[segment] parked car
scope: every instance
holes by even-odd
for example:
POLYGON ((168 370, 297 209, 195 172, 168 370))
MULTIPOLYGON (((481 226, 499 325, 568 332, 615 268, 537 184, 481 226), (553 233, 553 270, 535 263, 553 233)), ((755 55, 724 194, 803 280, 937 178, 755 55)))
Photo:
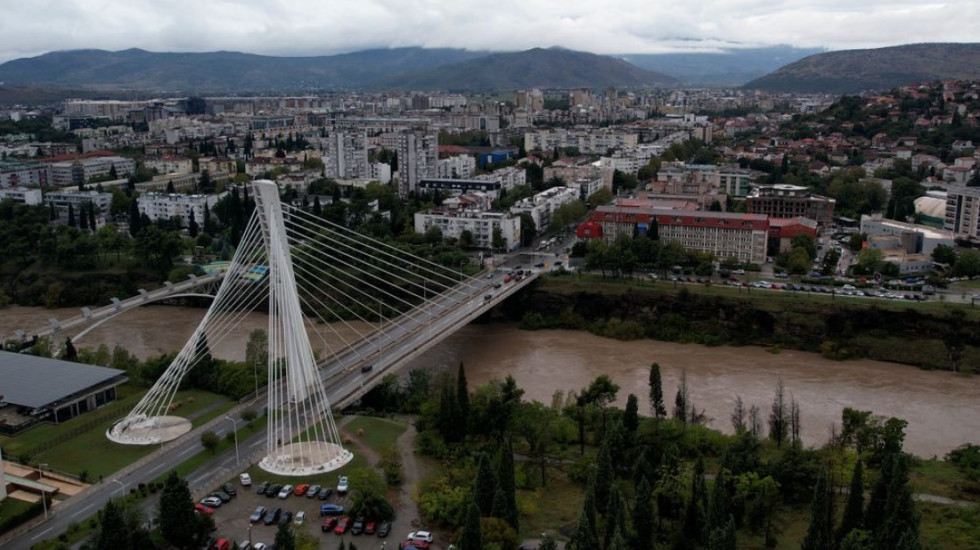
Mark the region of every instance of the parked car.
POLYGON ((320 516, 335 516, 343 514, 345 509, 343 506, 333 503, 329 503, 321 505, 320 510, 320 516))
POLYGON ((391 523, 386 521, 381 523, 378 528, 377 532, 377 536, 383 538, 389 536, 391 529, 391 523))
POLYGON ((294 523, 298 525, 302 525, 305 521, 306 516, 305 511, 297 511, 294 517, 294 523))
POLYGON ((237 491, 233 484, 231 483, 225 483, 222 488, 224 492, 233 497, 237 495, 237 491))
POLYGON ((267 513, 264 520, 264 525, 272 525, 278 522, 282 514, 282 507, 278 507, 270 513, 267 513))
POLYGON ((351 535, 359 535, 363 532, 364 528, 364 517, 359 517, 354 520, 350 530, 351 535))
POLYGON ((306 494, 307 497, 312 499, 316 497, 321 489, 321 485, 312 485, 308 490, 306 494))
POLYGON ((214 513, 214 509, 210 507, 204 505, 198 502, 195 506, 195 511, 198 513, 206 514, 210 515, 214 513))
POLYGON ((336 516, 329 516, 324 518, 320 529, 324 532, 328 532, 332 531, 335 527, 337 523, 338 519, 336 516))
POLYGON ((257 542, 252 545, 252 550, 268 550, 269 547, 263 543, 259 542, 257 542))
POLYGON ((258 506, 253 512, 249 519, 251 523, 257 523, 263 520, 268 510, 265 506, 258 506))
POLYGON ((349 488, 347 476, 340 476, 338 482, 336 490, 338 494, 346 494, 349 488))
POLYGON ((220 538, 215 542, 213 546, 212 545, 213 550, 231 550, 232 546, 231 542, 224 538, 220 538))
POLYGON ((270 482, 266 481, 264 481, 256 487, 256 494, 261 495, 265 494, 266 491, 270 485, 270 482))
POLYGON ((293 491, 293 486, 288 484, 283 486, 282 486, 278 494, 278 498, 283 499, 288 498, 293 491))
POLYGON ((227 493, 223 491, 216 491, 208 495, 219 498, 223 503, 230 502, 231 496, 227 493))
POLYGON ((305 495, 308 490, 309 490, 310 486, 309 484, 300 484, 295 487, 294 494, 297 496, 301 496, 305 495))
POLYGON ((199 501, 202 505, 213 508, 217 508, 221 506, 222 502, 221 499, 215 496, 209 496, 199 501))
POLYGON ((333 489, 328 487, 322 487, 320 490, 317 498, 322 501, 326 500, 333 494, 333 489))
POLYGON ((371 521, 372 522, 365 522, 364 527, 364 535, 371 535, 375 534, 377 525, 375 522, 371 521))
POLYGON ((273 484, 268 486, 265 493, 266 497, 275 497, 280 491, 283 485, 277 484, 273 484))
POLYGON ((434 541, 431 532, 425 531, 417 531, 409 534, 406 538, 410 540, 422 540, 430 544, 434 541))
POLYGON ((281 525, 286 525, 290 523, 293 518, 293 512, 286 510, 288 511, 283 511, 278 523, 281 525))
POLYGON ((239 550, 251 550, 253 547, 250 541, 248 540, 244 540, 237 544, 239 545, 238 546, 239 550))
POLYGON ((337 534, 342 535, 346 533, 348 529, 349 525, 349 521, 350 521, 348 517, 344 517, 339 519, 334 529, 334 533, 337 534))
POLYGON ((242 473, 239 477, 241 485, 244 486, 251 486, 252 482, 250 475, 247 473, 242 473))

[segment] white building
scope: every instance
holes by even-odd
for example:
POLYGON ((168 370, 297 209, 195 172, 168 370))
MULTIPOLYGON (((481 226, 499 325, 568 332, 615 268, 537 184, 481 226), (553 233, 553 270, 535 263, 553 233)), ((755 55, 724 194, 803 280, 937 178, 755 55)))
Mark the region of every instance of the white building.
POLYGON ((384 163, 371 163, 369 176, 371 180, 386 184, 390 182, 392 178, 392 174, 391 165, 384 163))
POLYGON ((584 154, 605 154, 611 149, 620 149, 637 147, 638 141, 638 133, 605 128, 603 129, 575 130, 560 129, 550 130, 541 130, 525 133, 524 138, 524 146, 526 151, 540 150, 549 152, 557 148, 575 148, 584 154))
POLYGON ((579 200, 581 190, 577 187, 554 187, 537 194, 532 197, 523 199, 511 208, 510 212, 518 216, 523 213, 529 214, 534 222, 536 229, 540 232, 547 230, 550 225, 552 214, 562 205, 579 200))
POLYGON ((22 187, 14 187, 10 188, 0 188, 0 201, 5 200, 10 200, 28 205, 38 205, 42 204, 42 191, 39 189, 30 189, 22 187))
POLYGON ((189 221, 192 217, 199 226, 203 226, 205 205, 211 208, 219 199, 220 195, 193 195, 171 194, 151 192, 138 197, 137 202, 140 215, 145 214, 150 220, 169 219, 179 217, 185 227, 189 225, 189 221))
POLYGON ((438 160, 438 178, 468 178, 476 168, 476 159, 470 155, 459 155, 443 159, 438 160))
POLYGON ((495 170, 491 173, 478 175, 473 179, 499 182, 502 190, 509 190, 516 186, 522 185, 526 185, 526 171, 521 167, 507 167, 495 170))
POLYGON ((438 134, 428 131, 408 130, 396 134, 393 138, 394 149, 398 156, 398 167, 397 176, 399 180, 399 195, 405 197, 416 190, 420 181, 424 178, 434 178, 438 171, 438 134))
POLYGON ((57 162, 50 164, 49 168, 51 185, 59 187, 67 187, 86 184, 95 178, 106 178, 111 175, 112 169, 115 168, 117 178, 122 178, 135 173, 136 164, 133 159, 115 156, 97 157, 81 159, 73 161, 57 162))
POLYGON ((49 169, 47 165, 34 162, 22 162, 0 161, 0 187, 16 187, 21 186, 38 187, 47 185, 48 179, 49 169))
POLYGON ((191 159, 185 157, 167 156, 169 157, 148 158, 144 159, 144 166, 149 169, 154 169, 160 174, 172 174, 181 175, 193 173, 193 163, 191 159))
POLYGON ((91 203, 95 205, 99 212, 108 212, 112 197, 112 193, 100 193, 94 190, 80 191, 76 189, 66 189, 61 191, 45 193, 44 200, 47 204, 52 204, 57 208, 67 209, 70 204, 77 210, 80 205, 86 203, 91 203))
POLYGON ((464 231, 469 231, 472 235, 474 247, 485 248, 491 248, 494 230, 499 229, 502 236, 506 243, 506 249, 511 250, 518 247, 520 243, 521 221, 519 216, 476 209, 435 208, 427 212, 417 212, 414 216, 414 228, 417 233, 423 234, 431 227, 438 227, 445 238, 459 238, 464 231))
POLYGON ((945 229, 961 236, 976 238, 980 237, 980 188, 950 185, 947 190, 947 198, 944 225, 945 229))
POLYGON ((327 141, 327 156, 325 160, 326 172, 327 177, 341 179, 363 179, 369 177, 368 151, 367 144, 367 135, 365 129, 340 129, 332 132, 327 141))

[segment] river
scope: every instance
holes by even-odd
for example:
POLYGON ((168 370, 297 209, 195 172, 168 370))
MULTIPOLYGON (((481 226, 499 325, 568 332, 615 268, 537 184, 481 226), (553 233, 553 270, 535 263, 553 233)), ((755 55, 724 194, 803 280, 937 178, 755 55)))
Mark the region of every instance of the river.
MULTIPOLYGON (((691 402, 711 419, 710 426, 726 432, 732 431, 729 417, 738 394, 747 407, 757 405, 765 421, 778 379, 782 378, 788 399, 791 395, 800 405, 803 440, 808 444, 822 444, 829 439, 831 424, 838 423, 844 406, 868 410, 880 415, 901 417, 908 421, 906 450, 922 457, 940 456, 964 442, 980 443, 980 377, 969 377, 870 360, 837 362, 812 353, 786 350, 774 354, 757 347, 712 347, 647 340, 622 342, 574 331, 522 331, 512 324, 471 324, 443 341, 407 368, 454 369, 463 360, 471 387, 496 378, 513 375, 528 398, 550 403, 554 390, 579 390, 600 374, 606 374, 621 387, 618 404, 623 405, 629 392, 640 396, 641 413, 648 413, 647 384, 650 363, 658 362, 662 368, 665 402, 671 407, 681 372, 686 371, 691 402)), ((158 306, 132 310, 88 333, 78 346, 121 345, 141 357, 180 349, 203 315, 202 309, 158 306)), ((77 309, 53 310, 15 307, 0 310, 0 335, 8 335, 18 328, 44 326, 51 317, 67 318, 78 313, 77 309)), ((267 317, 255 313, 244 320, 224 341, 211 346, 217 357, 241 360, 249 331, 266 327, 267 317)), ((326 340, 351 339, 357 332, 370 330, 362 323, 324 331, 326 340)), ((310 336, 315 347, 323 347, 318 336, 310 336)))

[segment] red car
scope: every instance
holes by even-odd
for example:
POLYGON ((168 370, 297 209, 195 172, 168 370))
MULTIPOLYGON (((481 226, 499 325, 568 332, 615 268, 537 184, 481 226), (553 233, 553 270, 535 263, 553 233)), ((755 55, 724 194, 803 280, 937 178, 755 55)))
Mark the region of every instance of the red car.
POLYGON ((203 505, 204 504, 196 503, 195 506, 195 511, 198 513, 202 513, 210 515, 214 513, 214 509, 203 505))
POLYGON ((294 491, 294 495, 297 496, 302 496, 307 492, 311 485, 307 484, 299 484, 301 485, 297 485, 294 491))
POLYGON ((321 529, 323 532, 327 532, 331 531, 336 527, 338 520, 336 517, 325 517, 322 523, 321 529))
POLYGON ((430 544, 422 539, 411 539, 402 541, 401 548, 404 549, 429 550, 430 544))
POLYGON ((364 534, 367 535, 371 535, 375 534, 376 530, 376 523, 372 521, 373 522, 366 522, 364 528, 364 534))
POLYGON ((338 520, 334 532, 335 534, 342 535, 346 533, 348 529, 350 522, 350 517, 343 517, 338 520))

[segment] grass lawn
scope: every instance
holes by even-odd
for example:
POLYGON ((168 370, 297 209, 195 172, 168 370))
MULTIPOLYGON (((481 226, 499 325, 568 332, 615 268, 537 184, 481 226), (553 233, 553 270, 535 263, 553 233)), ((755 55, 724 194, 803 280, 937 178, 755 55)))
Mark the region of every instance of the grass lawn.
POLYGON ((344 433, 356 438, 374 451, 379 454, 388 446, 394 443, 398 437, 402 435, 408 427, 405 423, 391 419, 375 417, 359 416, 346 424, 342 429, 344 433))
POLYGON ((548 483, 545 487, 534 490, 518 490, 517 495, 518 507, 523 513, 520 523, 520 538, 539 537, 541 533, 548 532, 554 534, 562 527, 576 525, 582 509, 583 497, 583 488, 569 479, 566 473, 553 468, 548 468, 548 483))
POLYGON ((971 481, 967 477, 956 465, 940 460, 916 460, 911 464, 910 473, 910 483, 914 492, 936 495, 961 500, 967 500, 980 503, 980 498, 976 495, 980 494, 980 483, 971 481))
MULTIPOLYGON (((11 498, 7 498, 0 502, 0 526, 2 526, 4 521, 8 518, 15 516, 25 511, 30 508, 32 504, 27 502, 11 498)), ((9 525, 10 528, 17 527, 14 525, 9 525)), ((4 532, 1 529, 0 532, 4 532)))
POLYGON ((920 531, 920 538, 923 548, 942 548, 943 550, 976 549, 980 538, 980 507, 966 508, 929 503, 917 502, 916 509, 922 516, 920 531))

